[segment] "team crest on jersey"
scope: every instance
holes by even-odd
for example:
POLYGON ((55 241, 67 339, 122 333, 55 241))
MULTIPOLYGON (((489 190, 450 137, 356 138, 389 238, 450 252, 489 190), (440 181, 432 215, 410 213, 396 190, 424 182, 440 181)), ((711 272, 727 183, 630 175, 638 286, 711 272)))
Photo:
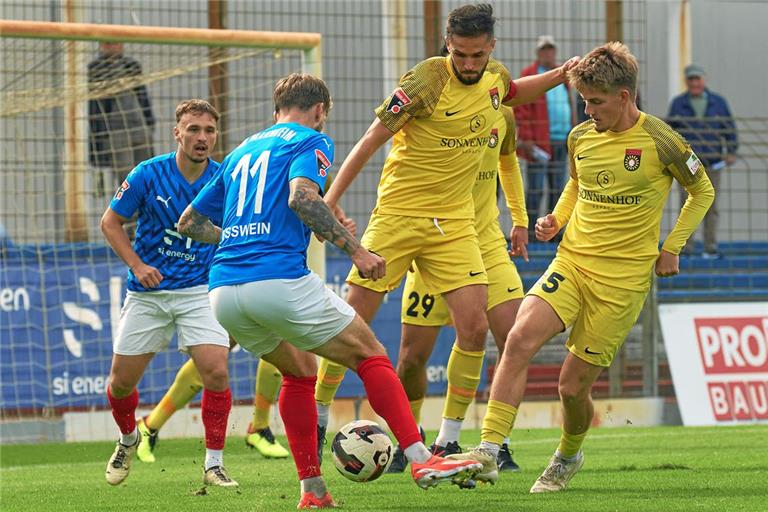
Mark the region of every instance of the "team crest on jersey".
POLYGON ((638 149, 626 149, 625 153, 624 162, 624 166, 626 170, 631 172, 635 171, 640 167, 642 150, 638 149))
POLYGON ((488 146, 491 148, 495 148, 498 144, 499 140, 498 135, 498 128, 492 128, 489 137, 488 146))
POLYGON ((387 108, 387 111, 392 113, 397 114, 407 105, 413 102, 403 90, 402 88, 397 88, 394 92, 390 101, 387 108))
POLYGON ((327 176, 327 171, 332 165, 330 161, 323 152, 319 149, 315 149, 316 160, 318 172, 318 176, 325 177, 327 176))
POLYGON ((500 98, 498 88, 499 87, 495 87, 491 89, 490 88, 489 92, 491 103, 494 109, 498 110, 500 106, 500 98))
POLYGON ((130 188, 130 184, 125 179, 117 191, 115 195, 115 199, 120 200, 122 197, 124 192, 128 190, 130 188))

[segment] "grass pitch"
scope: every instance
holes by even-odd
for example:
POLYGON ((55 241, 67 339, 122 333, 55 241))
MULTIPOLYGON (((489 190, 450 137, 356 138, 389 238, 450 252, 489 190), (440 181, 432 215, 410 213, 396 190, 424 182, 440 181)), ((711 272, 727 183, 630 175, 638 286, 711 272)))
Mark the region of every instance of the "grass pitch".
MULTIPOLYGON (((585 441, 585 465, 565 492, 546 495, 532 495, 527 492, 546 464, 559 439, 558 430, 522 430, 513 432, 514 459, 523 467, 521 473, 503 473, 499 484, 469 491, 445 484, 428 491, 418 489, 408 474, 387 476, 366 485, 350 482, 337 473, 327 452, 323 467, 329 488, 343 510, 454 511, 592 511, 768 511, 768 426, 753 425, 739 427, 695 428, 678 427, 594 429, 585 441)), ((129 479, 115 489, 104 482, 105 465, 114 447, 113 443, 94 443, 0 446, 0 509, 4 511, 181 511, 186 512, 273 511, 294 510, 300 496, 293 460, 267 460, 245 447, 242 437, 229 437, 225 458, 231 475, 241 484, 238 491, 212 488, 203 491, 201 465, 204 453, 202 440, 162 440, 157 447, 155 465, 135 461, 129 479)), ((462 432, 462 446, 470 446, 480 438, 477 431, 462 432)))

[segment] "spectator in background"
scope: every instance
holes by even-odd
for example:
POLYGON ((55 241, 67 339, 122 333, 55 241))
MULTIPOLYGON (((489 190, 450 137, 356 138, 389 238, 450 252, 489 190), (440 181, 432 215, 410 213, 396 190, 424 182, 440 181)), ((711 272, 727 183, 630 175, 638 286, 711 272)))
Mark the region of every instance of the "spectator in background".
MULTIPOLYGON (((673 99, 670 105, 667 122, 687 140, 706 168, 714 189, 719 192, 721 171, 735 162, 738 143, 736 127, 726 100, 721 96, 712 92, 706 88, 704 69, 696 65, 689 65, 684 69, 687 91, 673 99)), ((716 206, 717 196, 704 219, 704 250, 703 257, 713 259, 721 257, 717 247, 716 233, 718 214, 716 206)), ((693 237, 690 237, 684 249, 683 254, 692 254, 694 248, 693 237)), ((685 190, 681 190, 681 205, 688 195, 685 190)))
MULTIPOLYGON (((514 110, 518 126, 518 155, 528 162, 527 171, 527 189, 526 202, 529 220, 528 224, 531 236, 535 236, 533 230, 539 215, 539 208, 544 192, 544 184, 546 180, 548 191, 548 201, 546 207, 550 210, 554 207, 563 188, 566 176, 567 137, 575 121, 573 99, 567 84, 559 84, 530 104, 516 106, 514 110)), ((541 35, 536 45, 537 59, 533 64, 522 70, 521 77, 540 74, 557 67, 556 44, 552 35, 541 35)))
POLYGON ((140 79, 142 73, 140 65, 135 59, 125 56, 123 43, 102 41, 99 45, 99 55, 87 65, 87 76, 91 98, 88 103, 89 135, 89 161, 99 169, 95 182, 97 194, 112 194, 137 164, 153 156, 152 135, 155 122, 147 89, 140 79))

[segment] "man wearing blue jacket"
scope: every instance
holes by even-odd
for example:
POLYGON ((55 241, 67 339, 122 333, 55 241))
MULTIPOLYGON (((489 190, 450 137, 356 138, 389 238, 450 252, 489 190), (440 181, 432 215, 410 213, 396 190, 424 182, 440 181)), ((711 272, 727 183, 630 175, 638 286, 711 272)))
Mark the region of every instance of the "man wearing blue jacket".
MULTIPOLYGON (((704 165, 715 190, 719 191, 720 177, 721 171, 735 162, 738 143, 736 128, 728 104, 724 98, 706 88, 704 69, 696 65, 689 65, 684 69, 687 91, 672 100, 667 118, 668 124, 686 138, 704 165)), ((704 219, 704 250, 703 257, 713 259, 721 256, 717 249, 716 233, 718 213, 715 200, 704 219)), ((691 254, 693 250, 693 237, 690 237, 684 249, 683 254, 691 254)), ((687 195, 683 189, 680 202, 685 201, 687 195)))

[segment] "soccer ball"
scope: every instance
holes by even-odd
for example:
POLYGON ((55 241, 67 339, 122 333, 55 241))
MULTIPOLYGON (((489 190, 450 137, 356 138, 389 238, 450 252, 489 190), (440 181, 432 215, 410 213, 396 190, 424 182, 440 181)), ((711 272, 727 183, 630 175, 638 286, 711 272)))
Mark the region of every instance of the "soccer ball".
POLYGON ((349 423, 342 427, 334 438, 331 446, 334 464, 339 472, 348 479, 357 482, 369 482, 377 479, 386 471, 392 462, 393 448, 392 442, 386 432, 375 422, 364 420, 358 420, 349 423))

